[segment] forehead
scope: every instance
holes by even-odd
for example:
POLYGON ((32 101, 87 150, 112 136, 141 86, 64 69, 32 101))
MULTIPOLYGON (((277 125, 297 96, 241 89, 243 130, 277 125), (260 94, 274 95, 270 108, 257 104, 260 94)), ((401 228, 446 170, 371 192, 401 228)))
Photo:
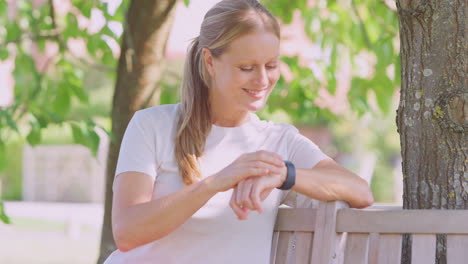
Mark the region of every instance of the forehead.
POLYGON ((277 58, 279 56, 280 42, 278 38, 275 34, 268 32, 261 31, 263 32, 255 32, 244 35, 236 39, 229 44, 228 48, 224 51, 220 57, 223 60, 227 62, 266 62, 273 59, 277 58))

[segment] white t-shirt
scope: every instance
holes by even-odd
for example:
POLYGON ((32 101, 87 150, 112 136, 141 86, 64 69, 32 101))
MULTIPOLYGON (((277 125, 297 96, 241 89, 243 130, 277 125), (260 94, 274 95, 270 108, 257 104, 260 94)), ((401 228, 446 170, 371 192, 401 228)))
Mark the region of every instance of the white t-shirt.
MULTIPOLYGON (((247 220, 239 221, 229 206, 232 190, 218 193, 183 224, 167 236, 136 248, 127 252, 114 251, 104 264, 143 263, 160 264, 221 264, 248 263, 269 264, 272 237, 277 211, 287 192, 275 188, 263 203, 264 213, 251 212, 247 220)), ((182 179, 178 172, 177 163, 174 156, 174 142, 177 123, 177 113, 179 104, 157 106, 136 112, 126 130, 122 143, 115 175, 128 171, 135 171, 147 174, 155 179, 152 199, 158 199, 184 188, 182 179)), ((259 120, 255 114, 251 113, 251 120, 237 127, 221 127, 213 125, 206 142, 204 155, 200 159, 201 172, 204 177, 214 174, 227 166, 242 154, 262 150, 272 151, 293 162, 297 168, 311 168, 323 159, 328 158, 314 143, 300 134, 294 126, 259 120)))

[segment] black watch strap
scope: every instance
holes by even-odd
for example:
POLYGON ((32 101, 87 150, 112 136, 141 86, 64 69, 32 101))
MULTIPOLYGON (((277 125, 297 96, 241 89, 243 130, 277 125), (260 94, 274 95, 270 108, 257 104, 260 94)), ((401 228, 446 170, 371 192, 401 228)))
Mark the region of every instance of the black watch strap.
POLYGON ((296 172, 294 164, 290 161, 287 161, 286 159, 285 164, 287 168, 287 175, 285 180, 281 186, 276 188, 282 190, 288 190, 292 188, 295 184, 296 172))

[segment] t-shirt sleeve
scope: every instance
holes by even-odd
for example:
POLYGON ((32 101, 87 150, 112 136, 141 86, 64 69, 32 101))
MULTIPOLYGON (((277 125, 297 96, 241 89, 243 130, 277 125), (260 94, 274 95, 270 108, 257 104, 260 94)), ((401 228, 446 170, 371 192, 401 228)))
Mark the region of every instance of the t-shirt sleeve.
MULTIPOLYGON (((294 164, 296 168, 301 168, 305 169, 312 168, 316 165, 321 161, 325 159, 331 159, 327 155, 323 153, 317 145, 309 139, 299 133, 296 127, 290 127, 286 133, 285 137, 286 136, 288 140, 288 159, 294 164)), ((298 194, 291 190, 287 190, 289 191, 285 191, 283 198, 282 203, 291 206, 296 207, 296 201, 298 198, 298 194)))
POLYGON ((288 141, 288 152, 289 160, 294 164, 296 168, 312 168, 323 159, 330 158, 322 152, 318 146, 309 139, 299 133, 299 132, 295 127, 291 127, 287 133, 288 141))
POLYGON ((144 173, 150 176, 154 179, 156 178, 157 170, 156 143, 156 136, 150 122, 145 119, 145 114, 141 111, 137 111, 132 118, 127 127, 121 144, 116 170, 115 175, 125 172, 132 171, 144 173))

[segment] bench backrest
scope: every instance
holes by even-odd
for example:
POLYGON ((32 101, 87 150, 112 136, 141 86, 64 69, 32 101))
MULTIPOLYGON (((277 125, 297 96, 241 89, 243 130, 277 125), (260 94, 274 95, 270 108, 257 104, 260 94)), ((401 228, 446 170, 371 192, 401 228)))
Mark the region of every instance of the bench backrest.
POLYGON ((402 234, 412 234, 412 264, 422 263, 426 264, 435 263, 436 245, 436 234, 447 234, 447 264, 468 264, 468 210, 403 210, 399 207, 376 207, 361 210, 348 208, 344 202, 320 202, 317 208, 301 208, 297 209, 285 208, 280 208, 277 219, 273 238, 271 263, 284 264, 306 264, 391 264, 400 263, 402 246, 402 234))

